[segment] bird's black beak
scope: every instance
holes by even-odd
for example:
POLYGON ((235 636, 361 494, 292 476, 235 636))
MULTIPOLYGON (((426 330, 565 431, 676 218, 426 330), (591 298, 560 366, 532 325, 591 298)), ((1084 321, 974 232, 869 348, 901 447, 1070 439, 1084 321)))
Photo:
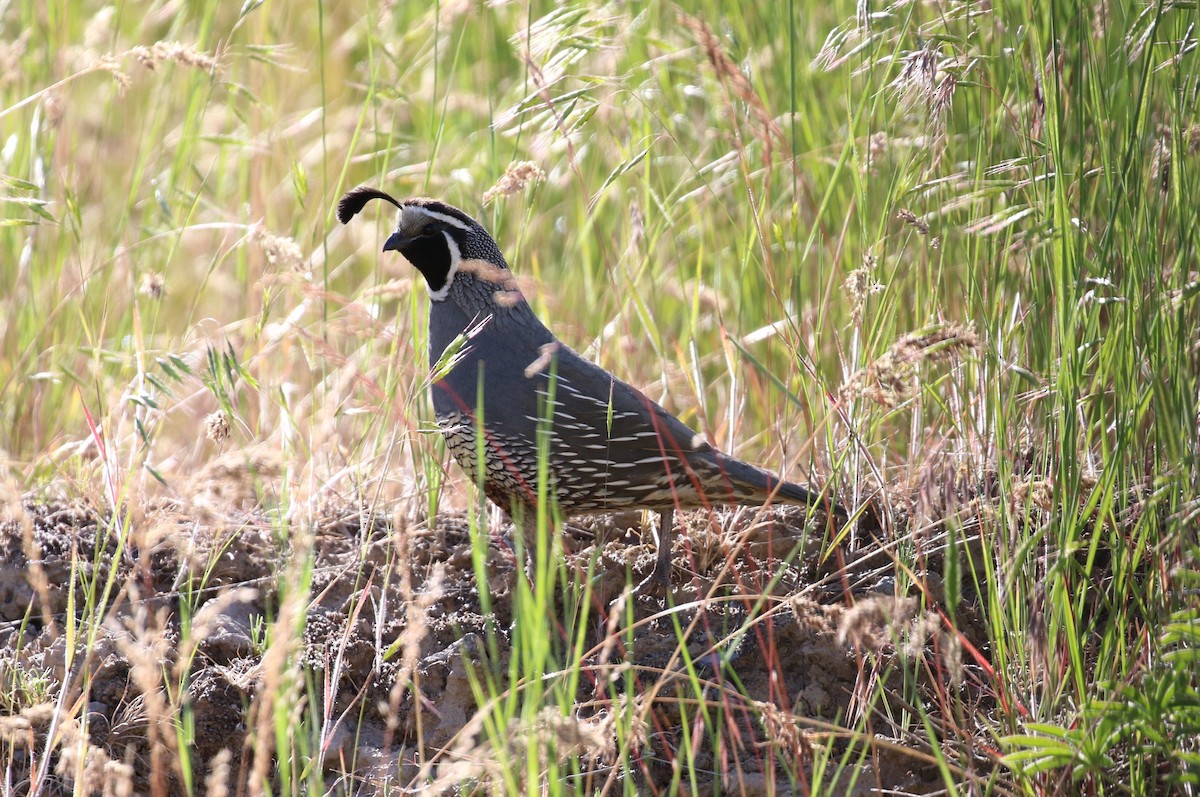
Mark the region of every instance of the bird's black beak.
POLYGON ((400 231, 396 231, 387 239, 383 247, 383 252, 392 251, 399 251, 412 240, 400 231))

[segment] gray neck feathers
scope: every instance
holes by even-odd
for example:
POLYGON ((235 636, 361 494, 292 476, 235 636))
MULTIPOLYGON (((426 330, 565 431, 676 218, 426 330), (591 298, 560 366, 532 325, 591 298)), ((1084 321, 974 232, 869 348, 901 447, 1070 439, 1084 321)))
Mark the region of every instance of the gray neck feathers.
POLYGON ((536 316, 516 285, 511 272, 481 261, 463 260, 444 299, 430 302, 430 365, 436 364, 451 341, 471 328, 482 325, 468 344, 486 359, 514 354, 520 356, 556 339, 536 316))
POLYGON ((470 328, 474 330, 464 362, 503 357, 521 358, 556 339, 534 314, 521 292, 497 244, 485 230, 476 224, 473 229, 465 231, 450 230, 458 257, 455 263, 451 280, 441 295, 431 294, 430 317, 430 365, 435 364, 452 341, 470 328))

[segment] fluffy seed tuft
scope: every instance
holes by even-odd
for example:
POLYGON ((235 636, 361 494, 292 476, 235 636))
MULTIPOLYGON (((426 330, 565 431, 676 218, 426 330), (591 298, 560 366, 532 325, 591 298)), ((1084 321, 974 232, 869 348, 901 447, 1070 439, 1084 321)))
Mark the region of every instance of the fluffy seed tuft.
POLYGON ((530 186, 542 182, 545 178, 545 174, 539 165, 532 161, 522 161, 512 163, 496 183, 483 194, 482 200, 485 205, 498 198, 506 198, 521 192, 530 186))
POLYGON ((205 428, 208 439, 215 443, 220 443, 229 437, 231 432, 230 424, 227 416, 224 411, 218 411, 208 415, 205 420, 205 428))
POLYGON ((268 231, 260 224, 255 224, 250 229, 249 238, 258 245, 269 265, 279 265, 285 268, 297 271, 304 270, 307 266, 307 262, 299 245, 290 237, 278 236, 268 231))
POLYGON ((851 300, 851 309, 852 317, 856 325, 861 323, 864 313, 866 302, 870 295, 884 291, 886 286, 876 279, 877 261, 874 255, 869 253, 863 256, 863 263, 861 267, 850 272, 844 282, 844 287, 851 300))
POLYGON ((157 300, 163 297, 165 290, 165 280, 162 274, 157 272, 147 272, 143 274, 139 287, 139 292, 146 297, 157 300))
POLYGON ((148 47, 139 45, 129 49, 128 54, 135 58, 143 67, 154 71, 161 63, 171 62, 204 71, 214 71, 218 65, 216 59, 204 52, 176 41, 159 41, 148 47))

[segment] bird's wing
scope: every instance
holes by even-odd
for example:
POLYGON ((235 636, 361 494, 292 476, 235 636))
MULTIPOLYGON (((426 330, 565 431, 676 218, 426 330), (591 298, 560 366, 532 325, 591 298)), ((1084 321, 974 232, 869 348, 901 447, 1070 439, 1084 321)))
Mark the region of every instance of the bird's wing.
POLYGON ((620 452, 624 461, 637 454, 643 459, 655 456, 677 459, 686 459, 697 453, 712 451, 706 440, 643 393, 563 345, 558 352, 556 366, 551 372, 554 378, 545 389, 552 390, 555 403, 555 431, 559 434, 572 428, 597 435, 595 445, 603 444, 611 452, 620 452))

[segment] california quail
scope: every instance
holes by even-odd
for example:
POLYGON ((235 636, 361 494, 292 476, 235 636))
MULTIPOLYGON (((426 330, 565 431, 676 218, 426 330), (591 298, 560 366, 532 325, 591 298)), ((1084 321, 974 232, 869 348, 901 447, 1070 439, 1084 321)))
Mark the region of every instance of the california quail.
POLYGON ((643 584, 667 582, 673 510, 725 503, 823 503, 836 512, 841 509, 801 486, 777 478, 766 471, 722 453, 648 397, 561 343, 539 320, 519 290, 497 244, 480 224, 458 208, 424 197, 400 202, 383 191, 361 186, 344 195, 336 208, 339 221, 347 224, 371 199, 383 199, 399 207, 397 230, 387 239, 382 251, 398 251, 425 277, 430 295, 429 336, 430 367, 441 362, 449 345, 461 346, 441 366, 432 387, 432 401, 438 425, 455 459, 473 477, 477 472, 477 427, 485 429, 483 485, 488 498, 510 514, 523 516, 529 553, 537 492, 539 430, 548 434, 548 485, 565 515, 637 508, 659 511, 661 524, 655 571, 643 584), (547 400, 553 406, 552 421, 545 409, 547 400))

